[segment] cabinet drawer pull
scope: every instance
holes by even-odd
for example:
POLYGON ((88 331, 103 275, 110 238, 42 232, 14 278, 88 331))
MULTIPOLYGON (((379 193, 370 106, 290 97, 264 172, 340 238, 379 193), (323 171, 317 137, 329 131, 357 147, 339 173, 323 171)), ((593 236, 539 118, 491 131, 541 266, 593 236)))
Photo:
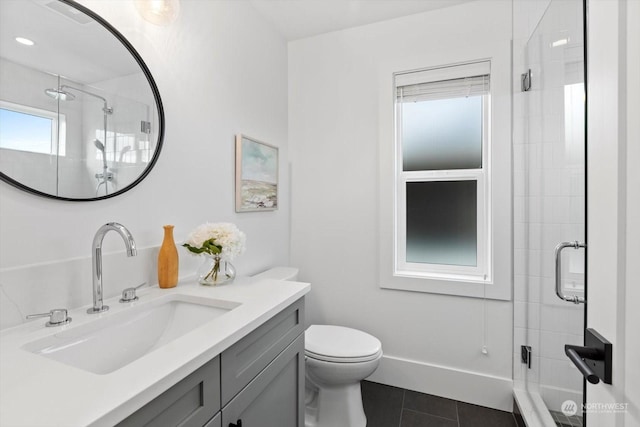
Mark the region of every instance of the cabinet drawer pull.
POLYGON ((231 423, 230 422, 229 427, 242 427, 242 423, 241 419, 238 419, 236 423, 234 424, 235 423, 231 423))

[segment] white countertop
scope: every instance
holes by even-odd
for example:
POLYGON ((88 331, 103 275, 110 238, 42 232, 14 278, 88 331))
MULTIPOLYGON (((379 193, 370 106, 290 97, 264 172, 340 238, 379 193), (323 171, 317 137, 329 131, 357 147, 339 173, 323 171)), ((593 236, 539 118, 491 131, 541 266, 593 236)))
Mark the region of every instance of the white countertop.
POLYGON ((210 287, 193 284, 193 279, 180 283, 173 289, 145 288, 138 291, 139 301, 126 304, 118 303, 119 296, 105 301, 111 310, 100 314, 89 315, 85 312, 89 305, 69 312, 72 322, 68 325, 50 328, 43 326, 47 319, 38 319, 0 332, 0 427, 27 426, 112 426, 128 416, 249 333, 274 315, 309 292, 311 286, 305 283, 246 278, 237 278, 233 283, 210 287), (94 374, 30 352, 22 348, 25 344, 93 321, 120 313, 134 305, 147 303, 157 298, 175 294, 232 301, 242 304, 220 317, 212 320, 121 368, 106 375, 94 374))

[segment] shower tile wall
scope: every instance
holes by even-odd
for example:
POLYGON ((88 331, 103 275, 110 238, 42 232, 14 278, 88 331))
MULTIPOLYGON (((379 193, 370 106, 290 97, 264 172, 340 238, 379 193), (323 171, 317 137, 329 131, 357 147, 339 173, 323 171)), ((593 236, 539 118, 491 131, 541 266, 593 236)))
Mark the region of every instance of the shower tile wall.
MULTIPOLYGON (((582 42, 580 5, 576 2, 553 0, 526 46, 526 39, 519 39, 522 49, 518 49, 518 40, 514 36, 514 73, 518 75, 531 67, 533 78, 532 90, 525 93, 514 87, 514 219, 515 223, 514 348, 514 378, 516 387, 539 393, 550 410, 558 410, 564 400, 582 401, 582 377, 564 354, 564 344, 582 344, 583 322, 583 306, 561 301, 555 294, 554 269, 554 247, 562 241, 585 241, 584 135, 581 111, 584 100, 579 84, 583 81, 581 55, 582 42), (531 345, 533 358, 530 369, 520 362, 521 345, 531 345), (553 43, 565 37, 570 41, 567 45, 553 47, 553 43), (567 22, 566 16, 576 17, 574 22, 567 22)), ((563 275, 566 287, 575 286, 577 290, 584 286, 584 250, 566 249, 563 254, 563 275)))

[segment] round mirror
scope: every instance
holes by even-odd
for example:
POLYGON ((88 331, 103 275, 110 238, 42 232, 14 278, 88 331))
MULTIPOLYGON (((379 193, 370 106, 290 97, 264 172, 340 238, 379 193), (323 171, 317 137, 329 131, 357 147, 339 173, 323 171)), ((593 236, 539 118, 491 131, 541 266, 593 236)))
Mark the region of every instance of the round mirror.
POLYGON ((122 193, 137 185, 149 172, 160 154, 164 130, 163 108, 156 84, 144 62, 128 41, 114 28, 93 12, 71 0, 0 0, 0 179, 21 189, 42 196, 65 200, 81 201, 105 199, 122 193))

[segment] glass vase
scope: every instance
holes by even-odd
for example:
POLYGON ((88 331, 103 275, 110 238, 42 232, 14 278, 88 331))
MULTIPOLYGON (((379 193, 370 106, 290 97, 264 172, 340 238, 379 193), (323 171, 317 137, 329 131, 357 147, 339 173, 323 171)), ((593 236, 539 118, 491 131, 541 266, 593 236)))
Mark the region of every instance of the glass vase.
POLYGON ((214 286, 230 282, 235 279, 236 273, 234 266, 230 262, 222 260, 219 255, 214 255, 210 256, 206 255, 203 263, 197 271, 198 281, 201 285, 214 286))

